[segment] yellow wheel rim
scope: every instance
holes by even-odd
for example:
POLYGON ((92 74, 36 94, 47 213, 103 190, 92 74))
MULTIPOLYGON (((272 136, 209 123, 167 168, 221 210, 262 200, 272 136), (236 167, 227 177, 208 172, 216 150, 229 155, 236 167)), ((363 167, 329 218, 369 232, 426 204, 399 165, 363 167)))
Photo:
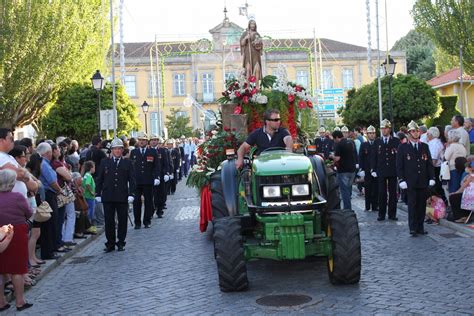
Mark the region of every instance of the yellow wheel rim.
MULTIPOLYGON (((334 266, 334 261, 332 255, 330 256, 328 256, 328 263, 329 271, 332 272, 333 272, 334 266)), ((332 230, 330 226, 328 224, 326 234, 327 232, 327 237, 331 238, 332 236, 332 230)))

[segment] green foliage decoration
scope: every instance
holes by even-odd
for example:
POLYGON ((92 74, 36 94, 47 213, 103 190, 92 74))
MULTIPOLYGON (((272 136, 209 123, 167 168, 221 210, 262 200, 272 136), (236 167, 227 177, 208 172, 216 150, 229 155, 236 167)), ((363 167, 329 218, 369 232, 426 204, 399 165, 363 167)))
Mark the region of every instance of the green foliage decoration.
POLYGON ((168 138, 178 138, 184 135, 186 137, 193 137, 193 132, 192 127, 189 126, 190 122, 190 118, 186 116, 179 116, 176 114, 180 111, 172 107, 170 115, 166 116, 167 121, 165 124, 168 130, 168 138))

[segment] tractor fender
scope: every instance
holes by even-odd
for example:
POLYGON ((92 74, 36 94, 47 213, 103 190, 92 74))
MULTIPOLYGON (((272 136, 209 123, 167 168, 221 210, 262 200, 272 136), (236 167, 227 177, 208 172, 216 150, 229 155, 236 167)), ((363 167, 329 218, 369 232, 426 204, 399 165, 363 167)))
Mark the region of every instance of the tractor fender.
POLYGON ((313 171, 316 175, 317 176, 317 180, 319 184, 322 195, 326 198, 328 193, 326 179, 326 169, 323 158, 318 155, 314 155, 310 157, 309 157, 311 161, 313 167, 313 171))
POLYGON ((226 206, 230 216, 234 216, 238 215, 238 182, 237 169, 235 164, 235 160, 227 160, 222 163, 221 176, 222 181, 221 184, 226 206))

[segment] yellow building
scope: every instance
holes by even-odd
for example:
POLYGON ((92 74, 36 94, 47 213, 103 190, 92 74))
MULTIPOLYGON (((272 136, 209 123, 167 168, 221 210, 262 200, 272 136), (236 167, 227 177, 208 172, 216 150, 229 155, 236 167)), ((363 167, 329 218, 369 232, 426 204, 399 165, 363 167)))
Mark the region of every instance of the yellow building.
MULTIPOLYGON (((225 18, 223 22, 210 30, 211 39, 194 42, 171 42, 125 43, 125 73, 121 75, 128 94, 137 105, 140 118, 143 123, 145 116, 142 111, 141 106, 145 100, 151 106, 147 115, 148 134, 162 133, 166 116, 170 114, 172 108, 179 110, 178 115, 190 116, 193 129, 201 129, 204 123, 207 127, 211 121, 212 114, 203 118, 203 110, 208 114, 218 113, 218 105, 216 101, 224 90, 224 82, 241 71, 242 67, 239 40, 244 29, 225 18), (193 98, 197 102, 190 102, 188 95, 193 98)), ((346 91, 354 87, 358 88, 371 82, 376 78, 377 64, 376 51, 371 51, 371 60, 369 68, 367 48, 328 39, 275 39, 267 37, 262 32, 264 51, 262 55, 262 67, 263 75, 274 74, 280 63, 287 65, 288 79, 320 93, 320 116, 326 118, 335 118, 335 109, 344 105, 346 91)), ((406 73, 406 58, 404 52, 391 52, 391 57, 397 62, 396 73, 406 73)), ((118 65, 115 72, 120 75, 120 69, 118 65)), ((382 60, 386 57, 382 52, 382 60)))
POLYGON ((457 109, 466 117, 474 117, 474 88, 472 87, 474 83, 474 76, 463 74, 462 79, 462 90, 461 87, 461 83, 460 68, 455 68, 433 78, 426 82, 442 96, 454 95, 458 96, 457 109))

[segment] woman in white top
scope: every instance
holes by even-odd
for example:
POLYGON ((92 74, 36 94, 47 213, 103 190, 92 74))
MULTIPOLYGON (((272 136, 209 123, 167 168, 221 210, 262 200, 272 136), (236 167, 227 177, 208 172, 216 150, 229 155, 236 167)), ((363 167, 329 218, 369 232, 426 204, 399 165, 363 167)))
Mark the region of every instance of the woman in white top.
POLYGON ((454 192, 459 187, 460 177, 456 168, 455 160, 459 157, 466 157, 467 153, 465 147, 459 143, 460 135, 457 130, 452 129, 448 132, 447 147, 444 156, 445 160, 449 162, 450 176, 449 184, 448 185, 449 189, 449 193, 454 192))
POLYGON ((443 192, 439 175, 440 175, 441 165, 443 159, 443 155, 444 147, 439 137, 440 133, 439 129, 436 127, 432 127, 428 129, 427 134, 428 145, 432 159, 434 168, 436 184, 434 188, 437 195, 442 195, 443 192))

